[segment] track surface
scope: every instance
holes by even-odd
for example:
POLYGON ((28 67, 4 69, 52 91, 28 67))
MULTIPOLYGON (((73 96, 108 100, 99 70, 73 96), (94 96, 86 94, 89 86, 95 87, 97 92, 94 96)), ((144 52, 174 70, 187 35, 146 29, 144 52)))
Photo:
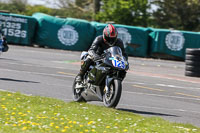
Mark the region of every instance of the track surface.
MULTIPOLYGON (((123 90, 121 99, 117 109, 127 111, 146 116, 158 116, 173 122, 185 123, 189 123, 194 125, 200 127, 200 78, 184 77, 185 62, 180 62, 159 60, 129 57, 130 69, 128 72, 127 76, 123 83, 123 90)), ((78 73, 80 66, 79 57, 81 53, 77 52, 58 50, 40 48, 26 47, 10 45, 10 49, 7 53, 3 53, 0 57, 0 90, 4 90, 32 95, 36 95, 57 98, 66 101, 72 101, 71 90, 72 83, 76 74, 78 73)), ((91 103, 102 105, 100 102, 93 102, 91 103)))

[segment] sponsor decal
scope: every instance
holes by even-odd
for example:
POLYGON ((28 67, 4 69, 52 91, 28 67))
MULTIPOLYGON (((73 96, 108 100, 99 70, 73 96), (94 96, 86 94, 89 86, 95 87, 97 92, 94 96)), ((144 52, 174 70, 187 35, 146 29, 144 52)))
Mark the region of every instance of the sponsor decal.
POLYGON ((59 29, 57 34, 58 36, 59 41, 63 44, 67 46, 70 46, 75 45, 79 38, 78 32, 77 32, 73 26, 68 25, 64 25, 61 29, 59 29))
POLYGON ((166 35, 165 41, 166 45, 168 48, 169 49, 173 51, 179 51, 183 49, 184 45, 185 39, 182 33, 178 31, 172 31, 166 35))
POLYGON ((131 35, 126 28, 117 28, 118 33, 118 37, 123 41, 125 49, 127 47, 130 42, 131 44, 131 37, 132 39, 131 35))

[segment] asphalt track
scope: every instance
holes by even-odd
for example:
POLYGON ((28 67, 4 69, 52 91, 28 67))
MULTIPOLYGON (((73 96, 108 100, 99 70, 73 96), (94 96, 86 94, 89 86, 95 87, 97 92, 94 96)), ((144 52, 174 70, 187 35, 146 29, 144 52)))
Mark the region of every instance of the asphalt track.
MULTIPOLYGON (((194 125, 200 127, 200 78, 186 77, 184 75, 185 62, 183 62, 160 60, 140 58, 133 57, 129 57, 130 69, 128 72, 127 76, 123 83, 123 90, 121 99, 117 109, 127 111, 146 116, 157 116, 173 122, 184 123, 189 123, 194 125)), ((10 49, 7 53, 3 53, 0 57, 0 90, 5 90, 13 92, 20 92, 29 95, 35 95, 58 98, 67 102, 72 101, 71 87, 75 76, 77 74, 80 67, 79 57, 81 53, 77 52, 40 48, 28 47, 10 45, 10 49)), ((95 104, 104 105, 100 102, 91 102, 95 104)))

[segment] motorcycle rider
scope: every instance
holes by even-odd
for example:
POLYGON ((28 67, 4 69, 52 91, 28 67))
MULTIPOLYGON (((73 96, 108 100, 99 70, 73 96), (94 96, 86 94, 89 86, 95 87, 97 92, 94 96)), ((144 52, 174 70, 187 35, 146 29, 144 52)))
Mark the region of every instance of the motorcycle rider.
MULTIPOLYGON (((122 40, 120 38, 116 38, 118 37, 118 33, 116 28, 111 24, 109 24, 104 28, 103 33, 104 34, 96 37, 88 51, 88 55, 81 66, 81 68, 76 78, 77 83, 78 82, 82 82, 84 74, 88 71, 90 65, 92 64, 93 60, 97 59, 103 52, 105 50, 113 46, 119 46, 121 48, 123 56, 128 60, 128 55, 126 54, 124 46, 122 40)), ((123 75, 122 73, 122 78, 124 78, 126 74, 125 72, 123 75)), ((127 68, 128 70, 128 65, 127 68)))
POLYGON ((4 46, 2 50, 2 52, 7 52, 9 48, 7 44, 7 42, 6 38, 3 34, 2 29, 1 31, 1 26, 0 29, 0 39, 4 40, 3 41, 3 46, 4 46))

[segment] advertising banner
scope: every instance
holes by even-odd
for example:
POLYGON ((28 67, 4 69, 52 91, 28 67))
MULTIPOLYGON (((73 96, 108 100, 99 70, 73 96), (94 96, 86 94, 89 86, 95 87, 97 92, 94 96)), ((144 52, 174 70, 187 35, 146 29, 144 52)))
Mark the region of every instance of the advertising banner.
POLYGON ((94 38, 95 33, 95 29, 88 21, 79 19, 69 18, 64 19, 62 18, 58 18, 41 13, 37 13, 33 14, 33 17, 37 19, 38 23, 37 31, 35 39, 35 43, 40 45, 41 46, 47 46, 51 48, 55 48, 59 49, 70 50, 80 51, 87 50, 92 43, 94 38))
POLYGON ((182 58, 183 60, 185 57, 185 52, 186 48, 200 48, 200 33, 194 32, 181 31, 173 30, 157 29, 153 29, 153 32, 150 33, 151 41, 151 52, 150 50, 151 55, 157 53, 169 55, 182 58))
POLYGON ((11 43, 25 45, 31 45, 34 35, 35 31, 35 27, 37 22, 36 19, 33 18, 29 16, 20 15, 14 14, 0 13, 0 28, 4 35, 6 36, 8 43, 11 43))
MULTIPOLYGON (((130 55, 136 56, 145 57, 147 56, 148 44, 148 29, 141 27, 128 26, 126 25, 113 24, 116 28, 118 32, 118 37, 123 41, 126 52, 130 55)), ((103 31, 103 30, 107 24, 95 22, 91 22, 91 23, 96 29, 96 36, 102 35, 103 31)))

